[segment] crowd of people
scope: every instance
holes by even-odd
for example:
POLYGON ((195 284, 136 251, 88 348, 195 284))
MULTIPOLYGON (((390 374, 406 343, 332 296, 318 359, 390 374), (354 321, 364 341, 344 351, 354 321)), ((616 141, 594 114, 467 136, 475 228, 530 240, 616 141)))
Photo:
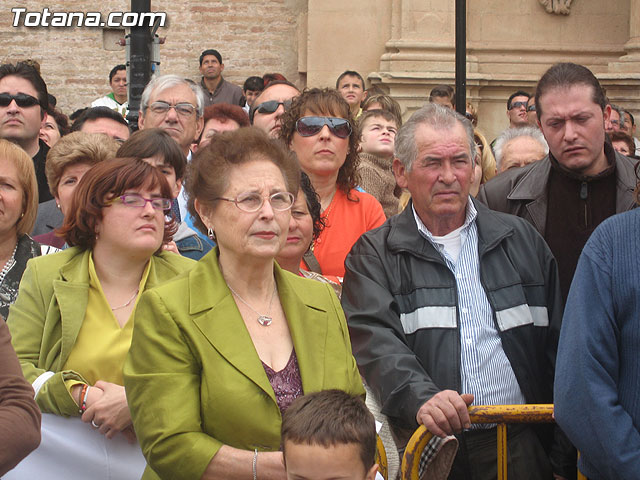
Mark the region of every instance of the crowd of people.
MULTIPOLYGON (((334 88, 299 88, 280 74, 249 77, 241 88, 223 79, 223 55, 210 48, 199 56, 200 82, 170 74, 153 77, 142 94, 137 125, 128 125, 126 65, 115 65, 108 77, 112 92, 66 117, 33 61, 0 65, 0 353, 0 475, 7 479, 275 479, 380 478, 374 412, 394 433, 384 447, 397 458, 419 424, 434 434, 433 452, 441 439, 454 439, 458 451, 438 478, 485 480, 496 478, 496 426, 470 424, 469 405, 554 404, 556 425, 508 427, 508 474, 519 479, 570 479, 580 470, 591 479, 636 478, 640 469, 638 322, 640 255, 637 165, 639 152, 632 113, 611 103, 591 70, 571 62, 553 65, 541 76, 534 93, 518 90, 506 100, 508 127, 489 143, 479 127, 477 109, 469 102, 464 115, 456 111, 453 87, 440 85, 425 93, 425 106, 404 117, 397 101, 350 69, 338 77, 334 88)), ((397 466, 385 472, 385 480, 397 478, 397 466)))

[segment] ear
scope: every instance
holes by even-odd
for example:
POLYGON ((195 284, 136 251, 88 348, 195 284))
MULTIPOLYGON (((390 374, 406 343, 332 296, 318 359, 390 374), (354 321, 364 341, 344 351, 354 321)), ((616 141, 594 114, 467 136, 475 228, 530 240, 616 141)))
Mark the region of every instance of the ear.
POLYGON ((176 181, 173 192, 174 198, 177 198, 180 193, 181 189, 182 189, 183 181, 182 179, 176 179, 176 181))
POLYGON ((196 133, 194 140, 192 141, 196 142, 198 138, 199 139, 204 127, 204 118, 202 117, 197 118, 196 133))
POLYGON ((220 65, 221 65, 221 74, 224 70, 225 66, 222 62, 220 65))
POLYGON ((40 128, 44 128, 45 124, 47 120, 48 116, 46 112, 47 111, 43 111, 42 119, 41 121, 40 128))
POLYGON ((377 471, 379 467, 378 464, 374 464, 371 468, 366 474, 365 476, 365 480, 375 480, 377 471))
POLYGON ((142 110, 139 110, 138 127, 141 130, 145 129, 144 128, 144 114, 142 110))
POLYGON ((200 218, 207 228, 209 228, 212 223, 209 217, 210 209, 201 204, 197 198, 194 201, 194 207, 200 218))
POLYGON ((612 110, 611 105, 606 105, 604 110, 603 113, 604 124, 606 125, 610 120, 612 110))
POLYGON ((408 183, 406 175, 407 173, 406 168, 402 162, 398 158, 394 158, 392 165, 392 169, 396 180, 397 185, 402 188, 408 188, 408 183))

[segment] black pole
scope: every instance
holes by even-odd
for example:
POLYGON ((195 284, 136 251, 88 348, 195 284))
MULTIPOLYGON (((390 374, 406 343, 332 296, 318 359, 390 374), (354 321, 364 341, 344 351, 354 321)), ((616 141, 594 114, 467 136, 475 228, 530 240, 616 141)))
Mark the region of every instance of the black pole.
MULTIPOLYGON (((127 65, 129 81, 128 90, 129 113, 127 119, 133 131, 137 129, 138 117, 140 106, 140 101, 143 90, 151 78, 151 51, 152 45, 150 28, 147 26, 135 27, 130 28, 130 55, 127 65)), ((131 12, 145 13, 151 10, 150 0, 131 0, 131 12)))
POLYGON ((464 115, 466 112, 466 0, 456 0, 455 7, 455 68, 456 72, 455 83, 455 93, 456 111, 464 115))

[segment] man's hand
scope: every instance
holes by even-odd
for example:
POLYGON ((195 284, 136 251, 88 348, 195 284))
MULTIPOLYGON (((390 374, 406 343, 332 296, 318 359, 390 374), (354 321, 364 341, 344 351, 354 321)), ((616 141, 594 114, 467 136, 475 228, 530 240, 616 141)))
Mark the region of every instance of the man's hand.
POLYGON ((470 394, 459 394, 452 390, 444 390, 435 395, 428 401, 422 405, 416 415, 417 422, 425 426, 430 432, 439 437, 443 438, 454 433, 459 433, 464 428, 469 428, 471 425, 467 407, 472 404, 474 397, 470 394))

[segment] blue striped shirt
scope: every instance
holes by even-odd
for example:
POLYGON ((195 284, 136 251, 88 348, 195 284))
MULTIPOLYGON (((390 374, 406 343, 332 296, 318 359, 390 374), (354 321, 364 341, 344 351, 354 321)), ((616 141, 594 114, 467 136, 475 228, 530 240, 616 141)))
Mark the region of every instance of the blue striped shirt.
POLYGON ((480 280, 478 244, 478 234, 476 222, 477 210, 470 199, 467 204, 466 216, 461 233, 461 246, 457 262, 447 253, 443 245, 435 241, 434 237, 420 219, 414 208, 413 212, 420 234, 431 243, 440 254, 455 277, 458 301, 457 314, 461 351, 461 367, 462 393, 474 394, 474 405, 522 404, 526 403, 510 363, 502 348, 501 340, 495 325, 493 311, 480 280))

